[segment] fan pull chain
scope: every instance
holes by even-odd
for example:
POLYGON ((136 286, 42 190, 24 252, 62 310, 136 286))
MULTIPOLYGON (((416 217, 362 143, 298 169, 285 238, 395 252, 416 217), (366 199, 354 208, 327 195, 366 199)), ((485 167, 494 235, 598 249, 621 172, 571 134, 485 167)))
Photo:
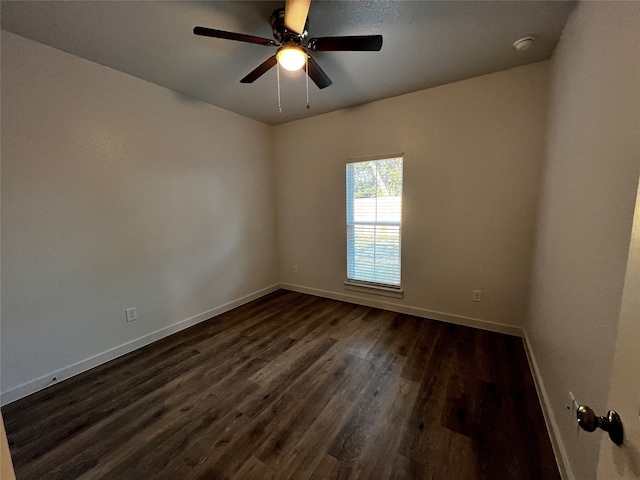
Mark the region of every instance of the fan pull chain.
POLYGON ((309 95, 309 71, 308 60, 309 56, 305 54, 305 68, 306 76, 305 74, 306 82, 306 96, 307 104, 306 108, 308 109, 310 108, 309 95))
POLYGON ((278 113, 282 113, 281 102, 280 80, 280 66, 279 62, 276 63, 277 69, 277 85, 278 105, 278 113))

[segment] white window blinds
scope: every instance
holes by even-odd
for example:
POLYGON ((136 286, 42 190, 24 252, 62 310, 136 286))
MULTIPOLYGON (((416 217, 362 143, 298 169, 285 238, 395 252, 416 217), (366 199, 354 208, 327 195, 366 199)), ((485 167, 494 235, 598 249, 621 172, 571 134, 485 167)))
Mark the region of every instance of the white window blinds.
POLYGON ((386 286, 401 287, 401 255, 402 181, 403 157, 376 160, 348 163, 346 169, 347 243, 347 277, 349 281, 371 283, 386 286))

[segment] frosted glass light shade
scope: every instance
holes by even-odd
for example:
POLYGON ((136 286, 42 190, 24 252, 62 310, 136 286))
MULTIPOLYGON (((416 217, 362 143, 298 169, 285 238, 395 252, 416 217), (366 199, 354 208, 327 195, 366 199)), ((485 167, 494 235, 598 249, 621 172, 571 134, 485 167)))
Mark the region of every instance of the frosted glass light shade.
POLYGON ((302 68, 305 64, 306 58, 306 54, 302 48, 293 46, 287 46, 279 49, 276 55, 277 60, 281 67, 290 71, 296 71, 302 68))

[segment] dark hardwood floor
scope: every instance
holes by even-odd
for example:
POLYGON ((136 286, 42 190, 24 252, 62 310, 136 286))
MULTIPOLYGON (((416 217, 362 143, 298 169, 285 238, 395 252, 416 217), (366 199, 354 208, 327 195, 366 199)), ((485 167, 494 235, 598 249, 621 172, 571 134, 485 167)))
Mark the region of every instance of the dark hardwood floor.
POLYGON ((344 479, 560 479, 521 340, 514 337, 286 291, 279 291, 6 406, 2 409, 18 480, 35 479, 344 479))

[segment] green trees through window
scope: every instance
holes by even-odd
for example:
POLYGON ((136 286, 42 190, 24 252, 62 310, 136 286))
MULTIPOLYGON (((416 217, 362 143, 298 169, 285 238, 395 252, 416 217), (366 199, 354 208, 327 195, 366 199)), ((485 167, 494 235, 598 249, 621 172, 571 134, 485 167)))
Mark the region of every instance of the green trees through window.
POLYGON ((352 164, 355 185, 354 198, 369 198, 377 196, 401 196, 402 190, 402 159, 400 158, 373 161, 359 162, 352 164))

